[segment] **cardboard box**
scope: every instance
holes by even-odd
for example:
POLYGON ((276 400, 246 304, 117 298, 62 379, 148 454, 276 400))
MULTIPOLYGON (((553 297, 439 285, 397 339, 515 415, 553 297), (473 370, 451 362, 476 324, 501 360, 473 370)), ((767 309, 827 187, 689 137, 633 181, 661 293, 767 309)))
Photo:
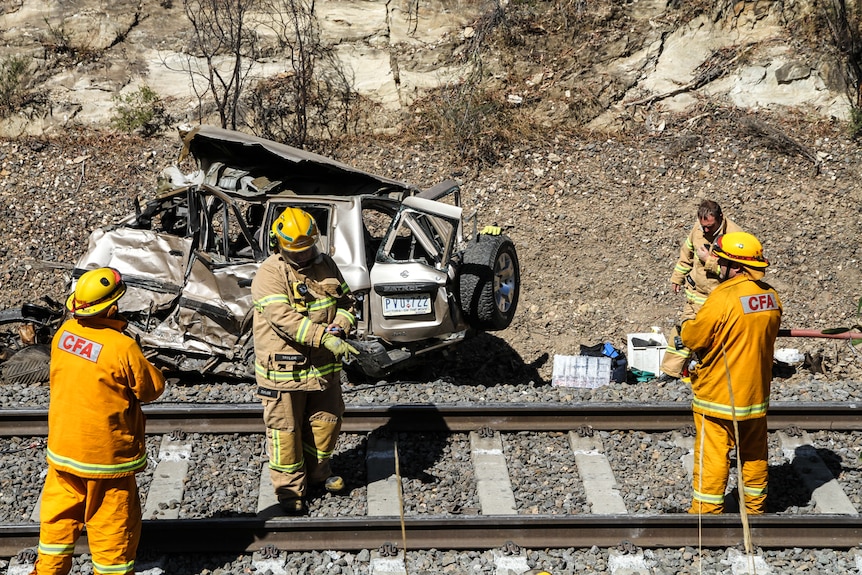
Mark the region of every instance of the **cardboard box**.
POLYGON ((552 386, 558 386, 588 388, 595 388, 609 384, 611 375, 611 359, 607 357, 577 356, 555 355, 553 365, 552 386))
POLYGON ((636 369, 654 374, 657 377, 660 373, 660 366, 664 356, 667 345, 667 341, 664 335, 660 333, 646 332, 648 333, 637 333, 627 334, 627 360, 629 369, 636 369), (636 346, 632 339, 641 340, 649 345, 644 345, 640 340, 636 346))

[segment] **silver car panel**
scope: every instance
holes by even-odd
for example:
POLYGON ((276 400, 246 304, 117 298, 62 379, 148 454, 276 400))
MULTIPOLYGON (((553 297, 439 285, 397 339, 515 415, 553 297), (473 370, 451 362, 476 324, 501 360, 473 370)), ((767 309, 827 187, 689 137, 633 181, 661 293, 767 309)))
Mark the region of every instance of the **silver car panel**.
POLYGON ((370 314, 373 324, 369 332, 391 342, 414 342, 466 329, 451 290, 451 284, 456 274, 450 263, 451 254, 461 229, 461 208, 426 199, 411 197, 404 200, 377 253, 375 264, 370 272, 371 285, 375 287, 370 295, 370 314), (416 303, 423 304, 428 297, 428 307, 416 307, 416 303))
POLYGON ((75 268, 82 271, 107 266, 115 268, 121 272, 128 287, 127 294, 120 300, 120 310, 125 313, 157 313, 171 308, 184 286, 186 272, 192 249, 192 239, 166 234, 161 234, 148 230, 121 227, 113 229, 98 228, 92 232, 88 240, 88 249, 76 263, 75 268))
POLYGON ((408 358, 461 341, 469 326, 459 300, 459 268, 465 248, 459 184, 449 179, 423 191, 403 182, 370 174, 329 158, 256 137, 209 126, 201 126, 183 133, 183 149, 177 164, 161 171, 156 197, 116 224, 93 231, 85 254, 75 263, 74 278, 88 269, 109 265, 120 270, 130 289, 120 303, 122 313, 130 319, 129 327, 149 356, 175 369, 250 378, 253 347, 251 328, 253 312, 250 285, 257 267, 269 254, 269 228, 286 206, 300 207, 315 216, 320 232, 319 248, 332 256, 357 300, 357 325, 350 338, 366 350, 381 373, 408 358), (185 174, 178 166, 189 153, 197 161, 197 169, 185 174))

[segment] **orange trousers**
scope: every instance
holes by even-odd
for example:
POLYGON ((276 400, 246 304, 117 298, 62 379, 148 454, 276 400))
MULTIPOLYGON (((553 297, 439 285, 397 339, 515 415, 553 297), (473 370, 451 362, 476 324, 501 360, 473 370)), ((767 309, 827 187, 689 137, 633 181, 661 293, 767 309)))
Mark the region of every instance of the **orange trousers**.
POLYGON ((65 575, 70 572, 75 545, 85 525, 95 575, 122 575, 134 573, 134 565, 141 532, 141 507, 134 475, 109 479, 82 478, 56 469, 49 465, 41 502, 38 556, 33 575, 65 575))
POLYGON ((741 462, 743 485, 738 488, 744 495, 744 504, 748 514, 760 514, 765 512, 767 495, 768 467, 767 419, 763 417, 738 422, 739 437, 737 442, 732 421, 694 413, 696 431, 694 457, 693 488, 693 501, 688 513, 723 513, 725 494, 730 469, 729 452, 736 445, 737 457, 741 462))

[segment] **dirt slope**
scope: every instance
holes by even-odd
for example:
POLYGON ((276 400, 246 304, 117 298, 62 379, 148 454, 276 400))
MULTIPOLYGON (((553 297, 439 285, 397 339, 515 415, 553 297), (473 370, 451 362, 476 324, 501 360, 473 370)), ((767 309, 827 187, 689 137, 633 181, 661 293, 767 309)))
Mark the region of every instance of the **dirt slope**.
MULTIPOLYGON (((507 330, 467 343, 448 375, 490 382, 549 381, 554 354, 578 354, 579 346, 607 340, 624 349, 627 333, 648 331, 652 325, 668 330, 675 322, 683 297, 671 293, 669 279, 681 242, 693 224, 695 207, 703 197, 718 200, 728 215, 761 239, 771 264, 766 279, 777 288, 785 308, 783 327, 817 329, 854 325, 862 287, 860 232, 862 228, 862 183, 859 176, 861 148, 845 136, 844 126, 811 122, 802 117, 756 117, 720 110, 693 118, 679 118, 658 135, 608 136, 558 132, 519 145, 492 166, 477 168, 426 140, 411 144, 371 138, 344 148, 338 158, 365 169, 427 187, 450 175, 462 180, 467 214, 476 207, 480 224, 497 223, 515 240, 521 264, 522 290, 516 322, 507 330), (814 162, 788 143, 794 143, 813 153, 814 162)), ((65 274, 43 262, 72 263, 84 249, 88 231, 130 212, 132 198, 152 196, 157 172, 176 157, 178 140, 151 140, 96 133, 69 133, 59 138, 0 141, 0 256, 0 307, 13 305, 45 295, 64 297, 65 274)), ((825 352, 830 377, 860 379, 860 364, 844 344, 830 340, 780 340, 778 346, 825 352)))
MULTIPOLYGON (((705 197, 718 201, 733 220, 762 239, 770 266, 766 279, 776 287, 784 303, 783 327, 817 329, 858 325, 858 304, 862 295, 862 178, 862 147, 848 135, 848 122, 797 112, 742 111, 705 89, 685 94, 693 103, 684 113, 660 112, 648 105, 633 108, 616 133, 591 132, 576 126, 615 106, 633 79, 606 71, 621 67, 655 35, 662 39, 712 10, 729 18, 751 9, 751 27, 779 9, 801 60, 837 55, 828 42, 810 50, 814 20, 805 1, 737 3, 741 11, 715 8, 714 3, 602 2, 549 3, 548 14, 538 13, 540 4, 518 4, 521 11, 473 23, 477 41, 463 49, 483 48, 490 80, 474 88, 497 103, 508 94, 523 94, 524 106, 493 117, 474 115, 471 122, 435 124, 433 111, 450 104, 476 104, 468 99, 444 101, 445 92, 405 113, 399 136, 366 134, 327 146, 338 159, 370 171, 426 187, 450 176, 462 182, 465 214, 476 208, 480 225, 499 223, 515 241, 521 262, 522 290, 517 318, 510 329, 468 342, 447 374, 490 383, 549 381, 554 354, 577 354, 580 345, 608 341, 625 349, 626 333, 672 328, 682 305, 682 296, 671 293, 669 277, 681 243, 694 222, 695 206, 705 197), (654 9, 662 9, 662 20, 648 17, 654 9)), ((174 135, 152 139, 72 128, 47 136, 0 141, 0 308, 48 295, 61 299, 67 286, 64 271, 83 252, 89 231, 131 212, 133 197, 151 198, 159 171, 176 157, 180 144, 174 135)), ((862 362, 843 342, 789 338, 778 345, 825 353, 828 378, 862 379, 862 362)), ((716 52, 717 62, 746 62, 744 58, 716 52)))

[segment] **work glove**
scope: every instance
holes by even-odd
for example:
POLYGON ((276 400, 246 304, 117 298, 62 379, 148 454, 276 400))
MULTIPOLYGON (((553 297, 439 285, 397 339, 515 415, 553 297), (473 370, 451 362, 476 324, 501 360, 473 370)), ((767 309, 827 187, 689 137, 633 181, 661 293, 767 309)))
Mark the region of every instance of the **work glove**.
POLYGON ((342 359, 351 354, 358 354, 358 350, 344 340, 329 333, 325 333, 321 340, 322 345, 333 354, 338 359, 342 359))
POLYGON ((499 236, 502 231, 501 227, 494 225, 486 225, 480 233, 484 235, 488 235, 499 236))

